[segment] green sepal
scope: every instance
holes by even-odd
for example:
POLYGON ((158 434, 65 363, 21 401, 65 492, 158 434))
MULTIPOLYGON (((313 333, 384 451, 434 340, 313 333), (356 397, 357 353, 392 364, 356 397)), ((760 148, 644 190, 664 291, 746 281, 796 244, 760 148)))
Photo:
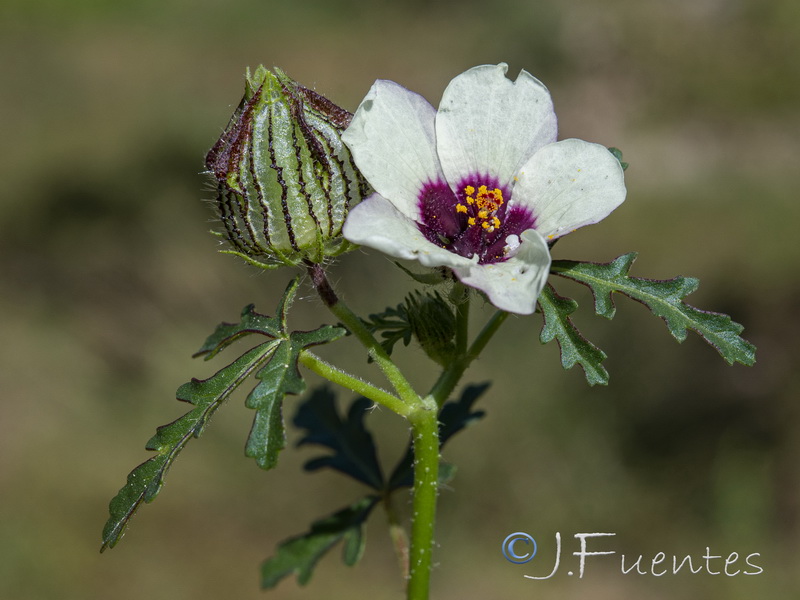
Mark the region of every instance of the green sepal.
POLYGON ((608 373, 601 363, 608 355, 584 338, 572 322, 569 316, 577 309, 578 305, 573 299, 559 296, 550 284, 546 284, 538 299, 538 303, 544 319, 544 323, 540 335, 540 341, 544 344, 555 339, 558 343, 560 350, 562 366, 566 369, 572 368, 575 364, 579 364, 583 370, 588 383, 592 386, 599 384, 608 385, 608 373))
POLYGON ((431 268, 429 271, 421 273, 415 273, 396 261, 393 263, 407 275, 417 282, 426 285, 438 285, 450 279, 447 269, 440 267, 431 268))
POLYGON ((621 150, 615 147, 609 147, 608 149, 615 157, 619 161, 623 171, 627 170, 629 163, 623 161, 623 154, 621 150))
POLYGON ((275 555, 263 563, 261 569, 261 584, 263 589, 274 588, 280 580, 293 573, 297 574, 298 584, 305 585, 310 579, 317 562, 339 541, 344 541, 343 560, 348 566, 354 565, 363 555, 365 544, 365 522, 380 498, 375 495, 369 495, 329 516, 314 522, 307 533, 284 541, 278 547, 275 555))
POLYGON ((647 306, 656 315, 663 319, 673 337, 680 343, 687 338, 687 330, 691 329, 697 333, 708 343, 714 347, 728 364, 736 362, 750 366, 755 363, 755 347, 739 335, 743 330, 743 326, 731 320, 728 315, 700 310, 683 302, 684 298, 699 287, 698 279, 680 276, 667 280, 654 280, 628 276, 631 266, 638 254, 633 252, 621 256, 609 263, 596 263, 559 260, 552 263, 551 272, 590 287, 594 297, 596 313, 610 319, 616 314, 612 293, 620 293, 647 306))
POLYGON ((372 403, 365 398, 359 398, 351 404, 345 419, 340 416, 336 407, 334 393, 326 386, 315 389, 311 396, 300 405, 293 422, 299 428, 307 431, 297 444, 299 446, 316 444, 333 450, 333 454, 315 458, 305 463, 304 470, 313 471, 327 467, 348 475, 378 491, 384 488, 384 480, 372 434, 365 428, 364 419, 372 403))

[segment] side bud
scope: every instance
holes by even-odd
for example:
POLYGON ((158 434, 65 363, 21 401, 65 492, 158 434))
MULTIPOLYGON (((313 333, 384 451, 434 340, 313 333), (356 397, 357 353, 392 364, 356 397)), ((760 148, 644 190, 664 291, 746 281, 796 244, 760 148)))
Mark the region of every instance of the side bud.
POLYGON ((455 345, 453 341, 456 330, 456 323, 455 316, 450 306, 438 293, 431 294, 418 292, 408 296, 405 301, 405 313, 412 332, 422 348, 429 357, 440 365, 445 366, 455 357, 455 345))
POLYGON ((227 239, 231 249, 225 250, 263 268, 297 265, 305 260, 317 263, 356 247, 342 237, 341 229, 350 207, 358 203, 368 192, 368 186, 356 168, 340 136, 353 116, 315 92, 301 86, 276 68, 274 74, 261 65, 252 76, 248 69, 244 96, 223 134, 206 156, 206 166, 216 183, 216 206, 225 231, 218 234, 227 239))

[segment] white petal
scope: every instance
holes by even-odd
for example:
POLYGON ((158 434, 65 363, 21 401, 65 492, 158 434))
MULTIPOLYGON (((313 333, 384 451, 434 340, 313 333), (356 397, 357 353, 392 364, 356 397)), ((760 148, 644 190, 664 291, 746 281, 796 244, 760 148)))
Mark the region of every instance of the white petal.
POLYGON ((343 234, 346 239, 354 243, 371 247, 397 258, 409 260, 417 260, 422 264, 429 267, 443 266, 452 267, 467 267, 475 262, 440 247, 427 240, 419 230, 416 223, 399 212, 390 201, 376 193, 361 202, 350 211, 343 227, 343 234))
POLYGON ((349 148, 359 169, 377 192, 392 201, 403 214, 414 219, 418 217, 418 194, 425 183, 443 179, 435 147, 434 122, 436 111, 424 98, 391 81, 377 80, 358 108, 350 125, 341 138, 349 148))
POLYGON ((521 236, 521 244, 515 256, 504 262, 482 265, 475 265, 464 268, 460 267, 454 268, 454 272, 463 283, 481 290, 488 296, 491 303, 498 308, 510 312, 521 314, 530 314, 535 311, 537 299, 548 277, 551 259, 547 245, 542 237, 534 230, 526 230, 521 236))
POLYGON ((466 177, 477 173, 497 176, 501 185, 508 185, 524 162, 540 148, 556 140, 557 123, 550 95, 546 87, 526 71, 522 70, 514 83, 506 77, 507 64, 476 66, 453 79, 445 90, 436 119, 437 148, 444 173, 451 186, 456 186, 466 177))
POLYGON ((626 194, 623 172, 620 163, 604 146, 574 139, 569 139, 546 146, 536 153, 521 169, 513 193, 512 203, 526 205, 532 210, 536 218, 535 229, 548 240, 559 237, 585 225, 596 223, 607 216, 624 201, 626 194))

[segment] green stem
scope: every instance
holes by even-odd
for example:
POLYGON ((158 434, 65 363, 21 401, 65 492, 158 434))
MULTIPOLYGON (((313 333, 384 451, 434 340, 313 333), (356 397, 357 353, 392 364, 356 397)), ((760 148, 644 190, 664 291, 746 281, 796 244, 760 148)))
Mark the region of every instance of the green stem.
POLYGON ((324 271, 320 265, 315 263, 307 263, 307 268, 313 283, 321 299, 329 309, 356 338, 366 347, 370 356, 382 371, 403 401, 411 407, 420 405, 420 398, 398 367, 392 361, 390 357, 357 315, 338 297, 328 281, 324 271))
POLYGON ((456 359, 452 361, 442 373, 432 388, 429 395, 434 398, 439 408, 446 401, 473 360, 477 358, 510 313, 498 310, 487 323, 467 350, 456 359))
POLYGON ((412 413, 409 417, 412 427, 414 451, 414 474, 413 513, 409 567, 410 577, 407 590, 407 600, 428 600, 429 590, 438 485, 439 454, 438 407, 434 399, 429 396, 423 400, 423 405, 412 413))
MULTIPOLYGON (((421 398, 362 321, 337 297, 320 265, 307 263, 308 271, 321 299, 332 312, 367 349, 374 362, 379 366, 398 394, 399 399, 328 364, 307 352, 301 357, 304 365, 330 380, 350 388, 406 417, 411 424, 414 450, 414 471, 413 512, 408 568, 407 600, 428 600, 429 591, 438 487, 439 455, 440 449, 438 415, 439 409, 452 392, 468 366, 480 353, 509 314, 498 310, 468 348, 469 291, 462 286, 455 290, 456 299, 456 333, 455 338, 457 358, 445 368, 428 396, 421 398)), ((390 533, 402 562, 405 535, 389 505, 386 511, 390 521, 390 533)))
POLYGON ((481 352, 509 315, 506 311, 498 310, 487 323, 471 345, 467 353, 470 362, 479 356, 481 352))
POLYGON ((328 363, 308 350, 303 350, 299 356, 299 362, 305 367, 326 379, 336 384, 351 390, 385 407, 402 416, 407 417, 412 410, 407 405, 395 396, 328 363))
POLYGON ((457 298, 456 303, 456 324, 455 343, 457 355, 461 356, 465 354, 467 349, 469 312, 470 306, 470 293, 468 288, 458 281, 453 295, 457 298))

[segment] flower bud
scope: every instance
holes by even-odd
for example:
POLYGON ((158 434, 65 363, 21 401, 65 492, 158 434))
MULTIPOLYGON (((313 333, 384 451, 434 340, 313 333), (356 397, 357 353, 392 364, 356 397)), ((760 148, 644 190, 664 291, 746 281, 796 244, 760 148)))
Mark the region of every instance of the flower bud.
POLYGON ((206 156, 206 167, 216 181, 216 206, 225 231, 218 234, 227 238, 230 249, 223 252, 235 254, 260 267, 273 268, 283 265, 296 265, 304 260, 318 263, 355 247, 341 236, 341 229, 350 208, 366 195, 369 188, 353 163, 348 149, 341 141, 341 135, 353 116, 315 92, 300 86, 276 68, 274 74, 261 65, 252 76, 248 69, 244 96, 223 134, 206 156))
POLYGON ((450 306, 438 293, 417 293, 408 296, 405 301, 405 311, 411 330, 422 348, 428 356, 442 366, 447 365, 453 358, 455 354, 455 346, 453 342, 456 327, 454 314, 450 306))

